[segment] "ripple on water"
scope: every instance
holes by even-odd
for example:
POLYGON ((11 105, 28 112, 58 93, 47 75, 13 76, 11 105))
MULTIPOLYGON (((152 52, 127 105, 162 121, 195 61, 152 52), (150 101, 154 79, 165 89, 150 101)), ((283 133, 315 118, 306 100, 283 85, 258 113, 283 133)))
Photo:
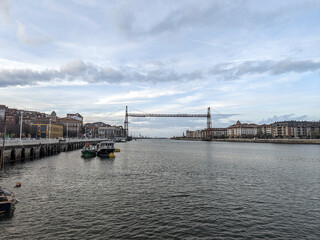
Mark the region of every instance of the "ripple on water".
POLYGON ((313 146, 233 143, 187 142, 166 140, 131 141, 118 146, 121 150, 113 161, 98 158, 82 159, 79 151, 68 152, 42 159, 7 167, 4 175, 0 177, 0 185, 13 186, 17 180, 22 182, 22 187, 14 191, 20 201, 12 218, 6 218, 0 215, 1 237, 14 239, 154 239, 317 239, 320 235, 319 223, 320 215, 320 173, 319 146, 313 146))

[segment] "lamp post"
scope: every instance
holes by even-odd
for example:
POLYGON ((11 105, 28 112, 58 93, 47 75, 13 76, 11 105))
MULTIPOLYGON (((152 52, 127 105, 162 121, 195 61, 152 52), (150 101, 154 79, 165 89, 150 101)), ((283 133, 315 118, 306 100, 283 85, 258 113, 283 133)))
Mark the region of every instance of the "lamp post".
POLYGON ((51 139, 51 123, 52 119, 50 118, 49 131, 49 139, 51 139))
POLYGON ((2 167, 4 171, 4 161, 5 145, 6 129, 6 113, 4 113, 4 127, 3 140, 3 144, 1 152, 0 165, 0 171, 1 169, 2 167))
POLYGON ((21 111, 21 115, 20 126, 20 141, 22 145, 22 131, 23 117, 23 111, 21 111))

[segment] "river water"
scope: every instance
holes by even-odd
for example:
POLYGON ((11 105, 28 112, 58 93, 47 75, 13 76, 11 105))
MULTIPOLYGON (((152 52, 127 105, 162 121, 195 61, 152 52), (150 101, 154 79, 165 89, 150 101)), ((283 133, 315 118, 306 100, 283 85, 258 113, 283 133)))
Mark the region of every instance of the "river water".
POLYGON ((298 145, 243 143, 178 141, 170 140, 138 140, 115 145, 121 149, 114 160, 95 158, 82 160, 80 150, 65 152, 58 155, 8 166, 0 175, 0 185, 10 188, 20 200, 12 217, 0 216, 0 239, 9 239, 235 239, 320 239, 320 145, 298 145), (18 180, 22 182, 22 188, 13 188, 18 180))

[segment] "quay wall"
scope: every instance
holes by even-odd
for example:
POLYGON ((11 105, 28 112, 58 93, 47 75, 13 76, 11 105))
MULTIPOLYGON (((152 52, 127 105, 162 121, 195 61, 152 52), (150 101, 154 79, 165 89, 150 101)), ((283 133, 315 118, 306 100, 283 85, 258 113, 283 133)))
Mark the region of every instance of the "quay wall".
POLYGON ((182 138, 174 138, 172 139, 179 140, 199 141, 210 141, 229 142, 236 142, 255 143, 267 143, 286 144, 320 144, 320 139, 244 139, 238 138, 218 139, 214 139, 210 140, 204 139, 186 138, 180 137, 182 138))
MULTIPOLYGON (((77 141, 69 142, 57 142, 42 144, 44 143, 35 143, 19 144, 21 145, 16 144, 6 145, 4 152, 4 163, 13 163, 17 161, 32 160, 54 155, 58 154, 61 152, 71 151, 83 148, 86 142, 97 143, 101 141, 101 139, 97 140, 96 139, 92 140, 88 140, 76 142, 77 141)), ((0 159, 1 155, 2 146, 0 146, 0 159)))

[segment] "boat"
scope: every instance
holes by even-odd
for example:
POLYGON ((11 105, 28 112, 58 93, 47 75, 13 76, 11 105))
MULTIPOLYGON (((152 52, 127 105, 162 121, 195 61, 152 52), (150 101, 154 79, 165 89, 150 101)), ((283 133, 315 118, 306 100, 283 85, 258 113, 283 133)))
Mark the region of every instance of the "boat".
POLYGON ((126 139, 124 138, 118 138, 117 137, 116 142, 122 142, 120 143, 126 142, 126 139))
POLYGON ((104 141, 100 142, 97 146, 97 155, 101 157, 108 157, 110 153, 114 153, 115 150, 114 143, 113 141, 104 141))
POLYGON ((17 201, 15 196, 12 192, 7 189, 0 186, 0 213, 9 213, 7 214, 13 213, 15 208, 15 204, 17 201))
POLYGON ((95 146, 89 143, 86 143, 84 147, 81 152, 82 156, 82 157, 87 158, 95 157, 97 153, 95 146))

